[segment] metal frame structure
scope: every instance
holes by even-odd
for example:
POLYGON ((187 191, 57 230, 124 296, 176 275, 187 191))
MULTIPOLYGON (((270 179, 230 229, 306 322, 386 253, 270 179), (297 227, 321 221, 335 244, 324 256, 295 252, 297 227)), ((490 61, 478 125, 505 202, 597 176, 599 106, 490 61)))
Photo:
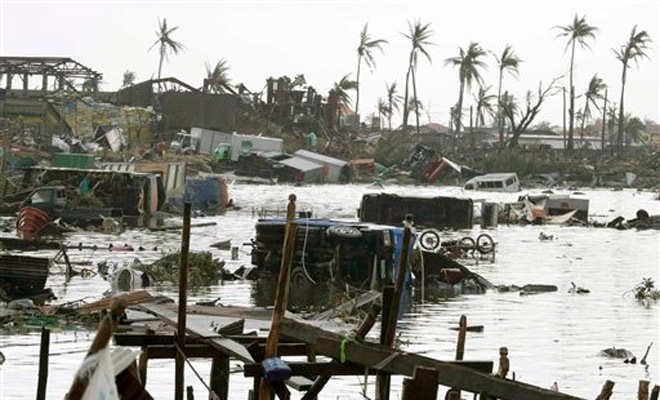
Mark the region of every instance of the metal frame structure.
POLYGON ((62 90, 66 87, 76 92, 78 91, 75 86, 76 81, 81 80, 83 81, 81 85, 83 91, 98 92, 98 85, 102 78, 102 74, 89 68, 70 58, 58 57, 4 57, 0 57, 0 80, 5 77, 5 88, 8 92, 12 90, 12 82, 15 75, 22 79, 23 84, 22 91, 29 91, 29 76, 38 75, 42 77, 41 92, 48 92, 48 86, 49 78, 54 78, 57 83, 57 90, 62 90))

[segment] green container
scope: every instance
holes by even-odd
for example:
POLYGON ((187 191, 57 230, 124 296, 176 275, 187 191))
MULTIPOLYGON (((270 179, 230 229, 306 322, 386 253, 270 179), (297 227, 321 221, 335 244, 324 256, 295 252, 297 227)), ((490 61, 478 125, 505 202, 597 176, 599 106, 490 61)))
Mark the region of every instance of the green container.
POLYGON ((96 168, 96 163, 95 159, 93 155, 84 154, 66 153, 55 153, 53 159, 53 165, 56 167, 68 168, 91 169, 96 168))

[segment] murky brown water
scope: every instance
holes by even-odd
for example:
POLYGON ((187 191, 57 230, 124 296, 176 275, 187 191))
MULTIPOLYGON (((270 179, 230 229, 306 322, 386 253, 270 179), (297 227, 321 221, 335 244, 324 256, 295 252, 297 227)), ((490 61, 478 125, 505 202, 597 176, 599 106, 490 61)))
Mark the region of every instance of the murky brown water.
MULTIPOLYGON (((439 359, 454 359, 457 332, 449 328, 456 326, 461 315, 467 315, 468 325, 485 325, 482 333, 467 333, 465 359, 492 360, 497 364, 499 346, 508 346, 511 369, 519 380, 545 387, 556 381, 561 391, 586 398, 596 397, 605 379, 616 381, 613 399, 627 399, 636 397, 638 381, 645 378, 658 385, 659 325, 658 304, 646 309, 633 298, 631 291, 645 276, 659 282, 660 256, 660 237, 657 231, 639 232, 594 228, 535 226, 500 226, 488 231, 497 241, 496 263, 482 263, 470 267, 495 284, 518 284, 537 283, 557 285, 560 291, 530 296, 492 291, 484 295, 464 295, 447 299, 442 294, 428 290, 424 300, 416 293, 399 328, 409 345, 406 350, 420 352, 439 359), (654 343, 646 365, 632 365, 598 356, 599 350, 613 346, 627 348, 640 360, 650 341, 654 343), (590 290, 590 294, 576 295, 568 293, 571 281, 590 290), (539 232, 554 235, 554 241, 539 241, 539 232)), ((239 259, 231 262, 229 251, 212 250, 232 269, 250 264, 249 247, 241 245, 252 237, 256 218, 252 209, 263 208, 284 210, 289 193, 298 195, 298 210, 313 210, 314 216, 353 219, 362 194, 375 190, 362 186, 316 186, 306 187, 233 185, 229 194, 242 209, 224 216, 193 219, 193 223, 215 221, 217 226, 192 229, 191 250, 207 250, 208 244, 227 239, 240 246, 239 259)), ((39 345, 39 334, 0 336, 0 347, 7 360, 0 368, 0 399, 33 399, 36 393, 39 345)), ((94 234, 71 236, 71 243, 97 244, 104 248, 108 243, 141 245, 150 250, 127 253, 111 253, 106 250, 69 252, 73 260, 122 261, 138 257, 146 263, 180 247, 180 232, 164 232, 156 235, 134 230, 117 236, 94 234)), ((93 333, 52 332, 47 398, 62 399, 74 374, 89 346, 93 333)), ((652 214, 660 214, 660 204, 651 193, 602 191, 585 191, 591 201, 590 212, 592 219, 607 221, 619 215, 631 219, 639 208, 644 208, 652 214)), ((110 286, 99 277, 75 278, 67 285, 61 272, 55 269, 48 283, 62 301, 99 297, 110 286)), ((220 297, 223 304, 255 305, 254 285, 250 282, 229 282, 190 293, 190 301, 220 297)), ((168 399, 174 397, 174 362, 154 360, 149 363, 148 390, 157 398, 168 399)), ((324 399, 361 399, 360 377, 332 378, 320 397, 324 399)), ((413 195, 466 195, 458 188, 388 187, 384 191, 413 195)), ((235 373, 230 383, 231 399, 245 399, 252 382, 235 373)), ((475 199, 514 201, 518 194, 468 193, 475 199)), ((203 386, 188 367, 185 385, 192 385, 198 398, 206 398, 203 386)), ((193 365, 203 377, 209 377, 210 361, 194 360, 193 365)), ((153 290, 177 299, 176 289, 163 287, 153 290)), ((401 379, 393 379, 393 388, 400 394, 401 379)), ((480 227, 463 233, 477 235, 480 227)), ((373 398, 373 384, 366 393, 373 398)))

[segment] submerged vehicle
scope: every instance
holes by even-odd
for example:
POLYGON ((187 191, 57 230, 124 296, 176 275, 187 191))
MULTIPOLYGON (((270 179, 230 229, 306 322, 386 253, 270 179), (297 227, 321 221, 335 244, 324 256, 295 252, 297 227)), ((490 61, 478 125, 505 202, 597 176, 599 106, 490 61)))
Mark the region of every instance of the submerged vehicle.
MULTIPOLYGON (((294 220, 297 229, 290 277, 292 284, 299 286, 329 279, 364 288, 377 288, 393 282, 403 244, 403 228, 391 226, 366 223, 340 221, 325 219, 301 219, 294 220)), ((251 263, 256 266, 262 275, 278 274, 282 260, 286 221, 282 219, 260 219, 256 224, 256 235, 252 242, 251 263)), ((406 282, 411 283, 411 273, 407 272, 406 282)))
POLYGON ((440 196, 430 197, 406 196, 384 193, 371 193, 363 195, 358 213, 359 221, 400 226, 408 214, 412 216, 416 227, 422 227, 440 229, 470 229, 473 225, 473 219, 474 207, 472 199, 440 196))
POLYGON ((488 174, 477 176, 467 181, 464 187, 465 190, 473 190, 495 192, 516 192, 520 191, 520 183, 516 173, 491 173, 493 174, 488 174))

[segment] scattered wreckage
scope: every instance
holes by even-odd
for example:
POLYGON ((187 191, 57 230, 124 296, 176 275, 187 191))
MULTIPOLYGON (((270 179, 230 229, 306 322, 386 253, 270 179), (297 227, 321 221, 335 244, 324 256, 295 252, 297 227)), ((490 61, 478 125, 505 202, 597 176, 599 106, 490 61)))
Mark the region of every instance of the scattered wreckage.
MULTIPOLYGON (((360 288, 378 288, 392 281, 402 249, 403 227, 362 222, 354 222, 300 218, 295 220, 296 238, 291 274, 291 282, 298 287, 330 280, 339 283, 345 283, 360 288)), ((442 283, 448 285, 460 284, 472 292, 481 293, 494 286, 486 280, 459 263, 452 256, 458 254, 441 246, 430 250, 418 249, 419 234, 414 234, 409 253, 414 254, 407 261, 409 271, 404 281, 409 285, 442 283)), ((251 261, 262 276, 272 276, 279 272, 283 256, 282 245, 285 233, 285 219, 259 219, 256 225, 256 235, 252 242, 251 261)), ((490 244, 485 244, 485 235, 482 240, 484 253, 494 254, 495 244, 490 237, 490 244)), ((465 250, 466 254, 477 247, 465 250)))
POLYGON ((45 301, 55 299, 53 292, 45 287, 49 272, 50 261, 48 258, 19 255, 0 254, 0 300, 7 302, 22 299, 30 299, 35 303, 43 304, 45 301))

